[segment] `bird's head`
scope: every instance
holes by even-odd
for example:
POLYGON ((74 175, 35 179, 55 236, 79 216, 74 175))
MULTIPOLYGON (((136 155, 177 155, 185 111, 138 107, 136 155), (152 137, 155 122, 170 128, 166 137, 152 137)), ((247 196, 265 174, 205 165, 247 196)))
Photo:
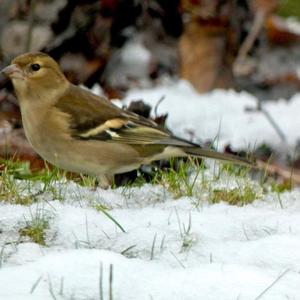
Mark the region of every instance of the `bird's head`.
POLYGON ((1 71, 12 80, 14 87, 19 99, 26 98, 37 98, 35 96, 43 97, 45 95, 50 94, 55 92, 59 92, 67 87, 68 82, 64 75, 61 71, 59 66, 54 59, 53 59, 47 54, 39 52, 28 53, 18 56, 12 60, 11 65, 8 66, 1 71))

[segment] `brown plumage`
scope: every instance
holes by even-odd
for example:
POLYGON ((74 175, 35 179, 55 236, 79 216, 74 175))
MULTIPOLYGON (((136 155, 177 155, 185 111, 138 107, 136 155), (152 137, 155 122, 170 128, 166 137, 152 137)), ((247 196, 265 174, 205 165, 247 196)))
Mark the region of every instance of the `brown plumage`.
POLYGON ((13 60, 11 65, 2 70, 12 80, 20 105, 24 129, 27 138, 35 150, 46 160, 68 171, 79 172, 97 176, 102 186, 106 187, 110 185, 114 174, 125 172, 137 168, 141 165, 155 160, 178 156, 184 157, 189 155, 206 157, 230 161, 239 164, 251 165, 246 159, 235 156, 201 148, 197 145, 176 137, 158 127, 154 122, 124 110, 118 108, 107 100, 68 82, 55 61, 45 53, 28 53, 18 56, 13 60))

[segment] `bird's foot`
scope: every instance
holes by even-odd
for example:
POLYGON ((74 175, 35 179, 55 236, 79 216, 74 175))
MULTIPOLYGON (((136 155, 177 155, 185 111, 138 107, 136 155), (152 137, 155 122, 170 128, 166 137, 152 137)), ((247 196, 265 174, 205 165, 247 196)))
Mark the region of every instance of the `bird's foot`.
POLYGON ((98 181, 98 185, 103 189, 107 190, 108 189, 112 186, 114 177, 113 175, 101 174, 97 176, 98 181))

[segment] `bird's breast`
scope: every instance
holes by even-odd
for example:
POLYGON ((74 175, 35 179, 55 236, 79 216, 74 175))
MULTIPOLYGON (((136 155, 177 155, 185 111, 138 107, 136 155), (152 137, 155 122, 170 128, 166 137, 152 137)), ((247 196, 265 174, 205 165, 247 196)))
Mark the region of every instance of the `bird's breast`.
POLYGON ((27 139, 36 152, 41 155, 45 159, 51 161, 55 156, 58 151, 57 147, 61 144, 63 139, 66 139, 67 135, 67 124, 61 124, 63 123, 59 117, 55 114, 56 112, 50 109, 39 109, 38 105, 37 107, 32 108, 25 106, 21 107, 22 120, 25 134, 27 139))

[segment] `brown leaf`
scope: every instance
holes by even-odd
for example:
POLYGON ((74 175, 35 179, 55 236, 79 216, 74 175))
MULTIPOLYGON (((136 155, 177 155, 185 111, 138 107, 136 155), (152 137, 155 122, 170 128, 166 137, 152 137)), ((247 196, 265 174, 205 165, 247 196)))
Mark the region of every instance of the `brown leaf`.
POLYGON ((5 158, 9 158, 15 160, 25 160, 31 162, 31 169, 40 169, 44 168, 44 162, 29 144, 25 137, 23 129, 15 129, 9 128, 5 131, 4 129, 2 132, 0 127, 0 157, 5 158))
POLYGON ((269 17, 266 23, 266 26, 268 39, 271 43, 284 46, 292 44, 300 41, 300 36, 295 33, 291 32, 283 23, 279 21, 278 17, 277 17, 271 16, 273 17, 269 17))
POLYGON ((231 68, 227 62, 227 55, 225 47, 226 41, 226 27, 207 24, 206 27, 194 20, 187 24, 183 34, 180 39, 179 44, 180 62, 181 60, 180 73, 181 77, 190 81, 199 92, 205 92, 215 88, 223 88, 230 87, 233 85, 231 73, 231 68))
POLYGON ((275 12, 279 5, 279 1, 277 0, 252 0, 251 3, 251 7, 254 13, 258 12, 256 11, 261 11, 268 15, 275 12))

